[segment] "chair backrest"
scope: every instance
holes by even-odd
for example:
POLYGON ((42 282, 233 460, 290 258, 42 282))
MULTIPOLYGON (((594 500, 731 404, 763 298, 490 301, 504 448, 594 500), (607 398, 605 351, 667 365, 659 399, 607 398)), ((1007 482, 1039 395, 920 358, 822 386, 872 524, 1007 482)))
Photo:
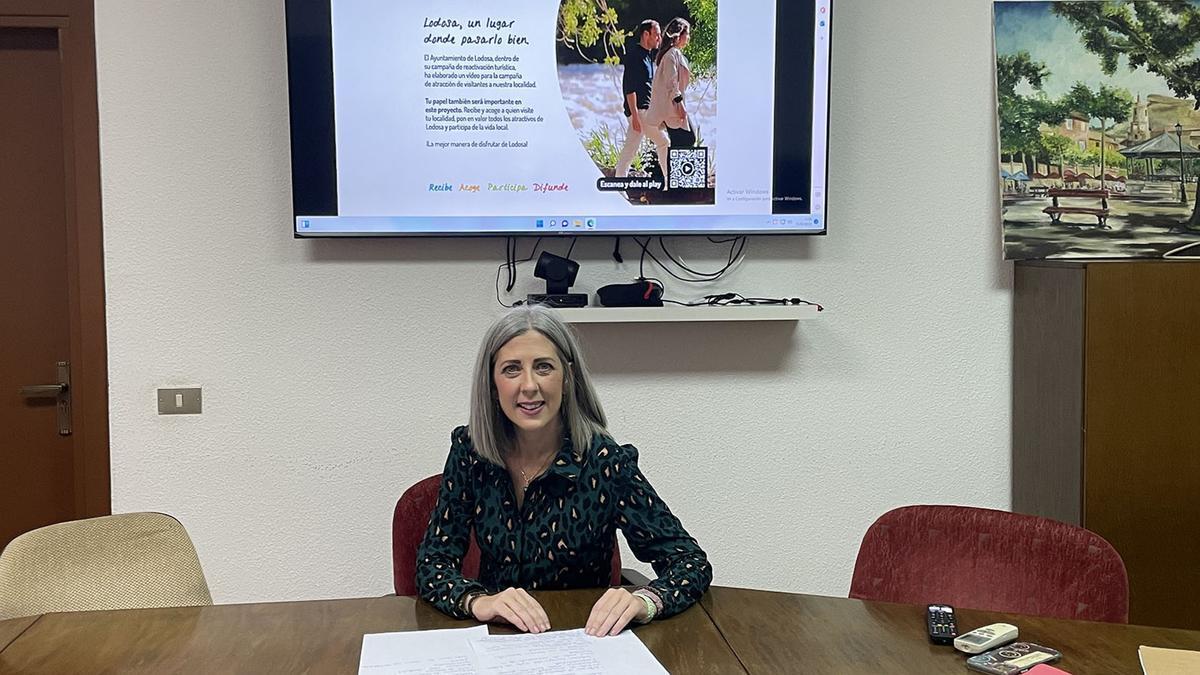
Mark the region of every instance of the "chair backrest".
POLYGON ((961 607, 1063 618, 1124 623, 1128 622, 1128 582, 1125 567, 1117 551, 1100 536, 1081 527, 1040 517, 976 507, 923 505, 901 507, 885 513, 868 529, 860 547, 849 594, 853 598, 916 604, 939 602, 961 607))
MULTIPOLYGON (((393 572, 394 587, 396 595, 416 595, 416 564, 417 550, 426 530, 436 502, 442 474, 436 474, 411 485, 399 498, 394 509, 392 533, 393 572)), ((472 531, 461 571, 467 578, 478 578, 480 562, 480 551, 472 531)), ((621 584, 621 561, 619 547, 614 543, 610 583, 615 586, 621 584)))
POLYGON ((176 519, 162 513, 129 513, 54 524, 25 533, 12 540, 0 555, 0 619, 51 612, 212 605, 212 598, 193 544, 185 529, 176 519))
MULTIPOLYGON (((417 550, 426 530, 436 502, 442 474, 435 474, 412 485, 401 495, 394 508, 392 528, 393 579, 396 595, 416 595, 416 564, 417 550)), ((461 572, 468 578, 477 578, 479 569, 480 552, 472 531, 461 572)))

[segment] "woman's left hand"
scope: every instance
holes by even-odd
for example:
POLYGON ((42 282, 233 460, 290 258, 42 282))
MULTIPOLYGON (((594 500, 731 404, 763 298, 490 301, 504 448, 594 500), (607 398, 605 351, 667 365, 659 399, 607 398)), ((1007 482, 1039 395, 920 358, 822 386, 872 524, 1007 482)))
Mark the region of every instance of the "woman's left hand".
POLYGON ((629 622, 635 619, 643 619, 646 615, 647 610, 644 601, 622 588, 611 588, 601 597, 593 607, 587 622, 585 630, 586 634, 596 636, 616 635, 622 631, 629 622))

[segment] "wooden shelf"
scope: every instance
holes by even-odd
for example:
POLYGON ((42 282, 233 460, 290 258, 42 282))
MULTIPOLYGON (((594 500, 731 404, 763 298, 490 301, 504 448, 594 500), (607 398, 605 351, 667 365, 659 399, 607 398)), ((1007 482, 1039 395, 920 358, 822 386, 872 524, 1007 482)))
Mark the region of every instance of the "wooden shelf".
POLYGON ((617 308, 603 307, 570 308, 557 310, 567 323, 630 323, 738 321, 792 321, 817 318, 818 312, 817 307, 808 305, 745 305, 741 306, 706 306, 690 307, 678 306, 617 308))

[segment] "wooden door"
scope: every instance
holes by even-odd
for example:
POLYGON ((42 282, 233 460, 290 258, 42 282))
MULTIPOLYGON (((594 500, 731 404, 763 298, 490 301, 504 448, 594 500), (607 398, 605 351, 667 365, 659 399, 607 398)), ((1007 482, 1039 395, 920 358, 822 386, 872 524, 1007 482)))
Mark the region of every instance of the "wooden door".
POLYGON ((1106 538, 1121 553, 1130 576, 1130 622, 1200 630, 1200 434, 1195 411, 1200 395, 1200 300, 1200 264, 1179 262, 1091 263, 1087 271, 1087 350, 1085 362, 1085 397, 1084 526, 1106 538))
POLYGON ((0 365, 0 548, 17 535, 42 525, 109 512, 106 361, 105 357, 95 74, 91 2, 0 0, 0 365), (65 384, 60 394, 46 386, 65 384))

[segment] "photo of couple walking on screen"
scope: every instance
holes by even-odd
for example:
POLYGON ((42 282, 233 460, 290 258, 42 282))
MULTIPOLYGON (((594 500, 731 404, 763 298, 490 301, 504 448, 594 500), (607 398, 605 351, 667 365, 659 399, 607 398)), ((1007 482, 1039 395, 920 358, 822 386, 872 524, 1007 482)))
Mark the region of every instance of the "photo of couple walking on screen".
POLYGON ((625 196, 634 204, 713 204, 715 191, 716 91, 716 0, 637 1, 607 2, 608 12, 594 11, 592 2, 564 1, 559 10, 558 71, 564 102, 582 144, 600 170, 606 186, 620 185, 625 196))

